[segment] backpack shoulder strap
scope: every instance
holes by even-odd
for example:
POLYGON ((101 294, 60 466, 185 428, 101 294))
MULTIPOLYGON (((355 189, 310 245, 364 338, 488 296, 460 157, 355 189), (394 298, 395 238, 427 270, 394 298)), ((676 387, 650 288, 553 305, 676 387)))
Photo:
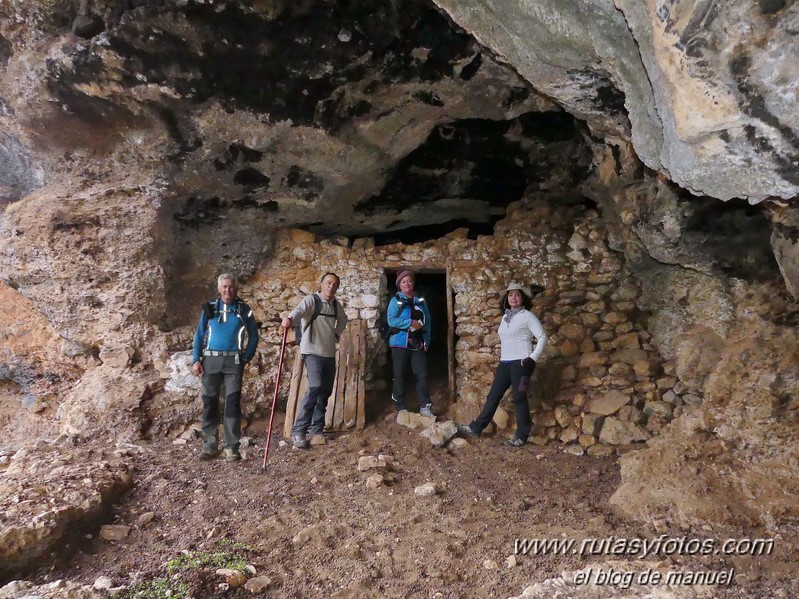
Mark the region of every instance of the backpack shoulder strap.
POLYGON ((314 307, 312 315, 305 325, 303 329, 303 335, 318 317, 320 315, 322 307, 322 303, 321 299, 317 293, 312 294, 314 303, 314 307))
POLYGON ((251 316, 252 310, 250 306, 245 302, 239 298, 237 298, 237 306, 239 317, 243 320, 251 316))
POLYGON ((398 291, 396 295, 398 310, 398 315, 402 313, 403 310, 409 305, 413 305, 413 300, 409 298, 400 296, 402 295, 398 291))

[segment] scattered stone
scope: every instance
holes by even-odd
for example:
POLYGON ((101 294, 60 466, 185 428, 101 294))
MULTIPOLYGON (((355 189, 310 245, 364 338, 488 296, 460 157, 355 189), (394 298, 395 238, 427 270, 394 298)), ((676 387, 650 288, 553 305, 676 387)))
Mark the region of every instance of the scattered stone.
POLYGON ((470 446, 470 443, 465 439, 460 437, 456 437, 449 442, 449 447, 453 449, 458 449, 470 446))
POLYGON ((506 558, 505 562, 506 568, 512 568, 516 566, 517 564, 517 559, 516 555, 510 555, 510 556, 506 558))
POLYGON ((359 458, 357 468, 361 472, 373 469, 383 468, 387 467, 386 461, 377 457, 373 456, 364 456, 359 458))
POLYGON ((258 594, 263 592, 271 585, 272 581, 271 577, 265 576, 261 576, 252 578, 247 581, 244 586, 246 590, 254 594, 258 594))
POLYGON ((499 566, 497 562, 493 560, 487 559, 488 560, 484 560, 483 565, 484 568, 490 570, 494 570, 499 568, 499 566))
POLYGON ((615 451, 613 447, 599 443, 587 448, 586 452, 589 456, 596 457, 600 457, 612 455, 615 451))
POLYGON ((216 569, 216 574, 225 578, 225 582, 232 588, 237 588, 243 586, 247 582, 247 578, 245 574, 238 570, 227 568, 216 569))
POLYGON ((102 539, 113 541, 120 541, 125 539, 129 534, 132 526, 124 525, 102 525, 100 531, 100 535, 102 539))
POLYGON ((190 426, 180 434, 179 438, 184 439, 188 441, 198 439, 202 437, 202 431, 200 427, 199 423, 195 423, 190 426))
POLYGON ((418 496, 431 496, 436 494, 440 492, 439 486, 435 483, 429 482, 422 485, 418 486, 414 489, 414 494, 418 496))
POLYGON ((434 417, 423 416, 418 413, 403 410, 397 413, 396 420, 397 424, 413 429, 421 427, 426 428, 431 426, 436 423, 436 418, 434 417))
POLYGON ((155 516, 155 512, 147 512, 140 515, 137 520, 137 526, 145 526, 154 520, 155 516))
POLYGON ((427 438, 434 447, 441 447, 457 434, 457 426, 451 421, 444 421, 446 422, 436 423, 424 430, 421 434, 421 436, 427 438))
POLYGON ((384 476, 381 474, 371 474, 366 480, 366 487, 370 489, 376 489, 380 488, 383 484, 384 480, 384 476))
POLYGON ((105 576, 100 576, 94 581, 93 587, 98 590, 110 590, 113 586, 113 582, 109 577, 105 576))
POLYGON ((570 445, 565 448, 566 452, 577 456, 581 456, 585 454, 585 449, 580 445, 570 445))

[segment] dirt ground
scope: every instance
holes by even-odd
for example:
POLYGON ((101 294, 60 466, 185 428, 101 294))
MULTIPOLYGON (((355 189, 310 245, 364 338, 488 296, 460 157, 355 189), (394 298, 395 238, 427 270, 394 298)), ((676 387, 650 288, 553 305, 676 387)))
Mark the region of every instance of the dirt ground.
MULTIPOLYGON (((245 431, 258 445, 243 450, 243 462, 199 461, 200 440, 181 445, 162 438, 146 443, 134 473, 136 482, 105 521, 73 538, 24 576, 38 583, 62 579, 91 584, 102 574, 119 586, 166 576, 165 564, 187 551, 216 552, 224 541, 236 543, 258 574, 272 580, 261 596, 296 598, 337 597, 514 597, 531 584, 605 560, 605 556, 557 555, 515 555, 516 565, 508 566, 516 538, 568 539, 656 537, 662 533, 673 537, 724 538, 728 536, 773 536, 760 531, 722 530, 655 530, 651 524, 640 526, 622 521, 609 508, 608 499, 620 481, 616 457, 576 457, 556 446, 505 448, 501 436, 483 437, 460 449, 436 449, 416 431, 398 425, 383 415, 363 431, 342 434, 327 444, 302 451, 280 444, 282 424, 277 417, 267 468, 261 469, 265 422, 255 422, 245 431), (372 491, 364 484, 370 472, 358 472, 357 462, 360 455, 391 455, 393 464, 386 472, 389 482, 372 491), (103 523, 129 524, 133 527, 125 541, 107 541, 97 533, 103 523), (416 496, 414 488, 428 482, 438 483, 442 490, 434 496, 416 496), (140 516, 153 512, 154 520, 141 525, 140 516)), ((732 558, 675 556, 662 562, 664 566, 711 570, 735 567, 735 583, 717 589, 717 597, 799 597, 795 575, 795 538, 778 540, 771 556, 732 558)), ((189 579, 191 597, 252 597, 244 588, 223 588, 214 568, 199 568, 189 579)))

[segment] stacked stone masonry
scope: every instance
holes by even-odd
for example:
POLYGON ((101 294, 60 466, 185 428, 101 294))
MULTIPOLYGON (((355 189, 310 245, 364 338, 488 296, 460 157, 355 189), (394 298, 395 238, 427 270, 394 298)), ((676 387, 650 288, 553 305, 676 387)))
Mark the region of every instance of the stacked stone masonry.
MULTIPOLYGON (((510 206, 506 218, 496 225, 494 235, 469 239, 465 229, 459 229, 441 238, 411 245, 397 244, 377 246, 371 238, 317 240, 313 234, 298 230, 280 231, 273 256, 256 275, 242 285, 241 295, 249 300, 264 325, 257 368, 261 376, 274 381, 282 331, 275 323, 309 293, 316 291, 321 273, 332 270, 342 277, 338 296, 350 319, 364 319, 369 329, 369 356, 380 344, 379 324, 385 309, 387 290, 386 272, 403 267, 423 271, 448 272, 454 297, 456 384, 455 400, 437 409, 460 421, 468 421, 478 413, 492 381, 499 354, 498 326, 501 316, 498 306, 502 291, 512 280, 545 288, 534 300, 533 312, 541 319, 550 340, 534 374, 530 402, 534 425, 531 441, 541 445, 561 441, 573 453, 595 455, 610 453, 617 447, 647 440, 684 409, 683 405, 700 402, 700 398, 686 393, 674 374, 674 365, 665 362, 650 342, 645 315, 636 305, 640 292, 638 281, 627 273, 622 257, 608 248, 607 233, 598 214, 592 209, 557 207, 527 200, 510 206)), ((384 348, 366 378, 371 392, 368 401, 385 402, 390 382, 373 377, 387 357, 384 348)), ((507 395, 494 420, 493 430, 511 427, 513 410, 507 395)), ((433 339, 433 343, 447 343, 447 339, 433 339)))

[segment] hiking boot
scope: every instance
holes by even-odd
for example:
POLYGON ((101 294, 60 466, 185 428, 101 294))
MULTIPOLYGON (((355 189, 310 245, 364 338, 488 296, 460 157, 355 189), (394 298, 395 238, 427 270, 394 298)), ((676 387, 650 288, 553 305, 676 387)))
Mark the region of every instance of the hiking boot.
POLYGON ((204 442, 199 458, 202 461, 206 461, 214 459, 219 453, 218 445, 218 441, 215 439, 209 439, 204 442))
POLYGON ((477 438, 481 435, 475 432, 470 425, 462 424, 457 424, 457 428, 458 432, 470 438, 477 438))
POLYGON ((294 448, 299 449, 308 449, 308 442, 305 436, 306 435, 296 434, 292 436, 292 444, 294 448))
POLYGON ((513 437, 513 438, 506 440, 503 445, 508 447, 512 447, 517 448, 522 447, 526 442, 526 441, 517 437, 513 437))
POLYGON ((238 448, 225 448, 224 452, 225 454, 225 458, 227 462, 234 462, 238 461, 242 459, 238 448))
POLYGON ((423 405, 420 410, 420 415, 428 417, 435 417, 435 416, 432 411, 432 403, 428 403, 428 404, 423 405))

